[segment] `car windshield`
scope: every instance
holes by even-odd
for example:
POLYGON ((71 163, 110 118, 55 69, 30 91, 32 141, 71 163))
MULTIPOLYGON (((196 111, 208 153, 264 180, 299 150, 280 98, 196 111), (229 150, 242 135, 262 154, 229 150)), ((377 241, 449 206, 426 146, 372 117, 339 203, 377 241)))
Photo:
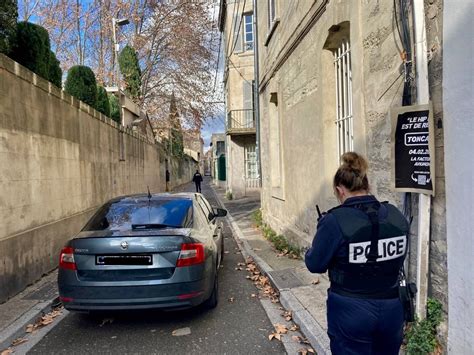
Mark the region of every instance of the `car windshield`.
POLYGON ((113 230, 132 230, 153 229, 170 227, 179 228, 185 227, 190 223, 189 216, 191 214, 192 204, 192 200, 185 200, 171 199, 167 200, 147 199, 132 199, 128 198, 122 200, 105 204, 94 216, 85 227, 82 231, 113 230))

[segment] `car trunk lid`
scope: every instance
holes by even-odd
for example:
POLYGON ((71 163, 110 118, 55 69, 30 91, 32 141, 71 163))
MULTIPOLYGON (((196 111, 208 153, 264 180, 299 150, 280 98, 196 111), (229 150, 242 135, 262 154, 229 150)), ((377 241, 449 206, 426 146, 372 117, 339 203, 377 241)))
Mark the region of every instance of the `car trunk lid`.
POLYGON ((182 243, 188 243, 194 241, 187 234, 183 235, 173 232, 169 236, 161 230, 157 233, 141 231, 139 235, 126 233, 107 235, 81 234, 70 243, 73 249, 77 275, 81 281, 111 282, 118 281, 141 281, 166 279, 171 278, 174 272, 181 248, 182 243))

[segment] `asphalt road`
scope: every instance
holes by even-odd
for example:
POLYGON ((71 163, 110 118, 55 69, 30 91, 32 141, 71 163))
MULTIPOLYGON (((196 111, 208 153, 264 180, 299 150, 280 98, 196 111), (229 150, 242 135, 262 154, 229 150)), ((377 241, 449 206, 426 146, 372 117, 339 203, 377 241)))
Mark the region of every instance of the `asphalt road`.
MULTIPOLYGON (((273 330, 273 326, 267 316, 259 300, 251 295, 258 292, 254 285, 245 278, 247 272, 234 270, 237 264, 244 261, 231 234, 229 227, 225 225, 225 250, 230 252, 225 255, 223 266, 219 273, 219 305, 212 311, 199 308, 177 312, 149 311, 105 314, 99 317, 93 317, 81 314, 70 313, 39 342, 30 350, 29 354, 90 354, 94 353, 139 354, 285 354, 284 346, 278 341, 269 341, 268 336, 273 330), (186 327, 190 327, 191 335, 173 336, 171 332, 186 327)), ((203 186, 202 193, 209 197, 210 202, 215 205, 215 199, 205 179, 203 186)), ((189 185, 183 188, 187 191, 195 186, 189 185)))

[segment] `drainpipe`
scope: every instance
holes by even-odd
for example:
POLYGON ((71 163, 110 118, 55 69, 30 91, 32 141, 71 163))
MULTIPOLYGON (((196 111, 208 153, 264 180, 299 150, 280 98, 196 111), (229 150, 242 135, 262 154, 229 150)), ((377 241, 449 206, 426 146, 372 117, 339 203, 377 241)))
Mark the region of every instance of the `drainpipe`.
POLYGON ((258 16, 257 7, 257 1, 253 0, 253 9, 254 42, 254 107, 255 111, 256 133, 256 138, 257 172, 260 186, 262 185, 261 176, 261 159, 260 148, 261 144, 260 137, 260 121, 259 98, 259 74, 258 51, 258 27, 257 20, 258 16))
MULTIPOLYGON (((417 276, 416 278, 418 290, 416 297, 416 312, 419 319, 424 319, 426 315, 427 294, 428 288, 429 260, 430 232, 430 224, 431 196, 426 194, 419 194, 418 207, 418 233, 417 256, 417 276)), ((413 9, 415 40, 416 87, 417 99, 417 104, 429 104, 429 92, 428 71, 426 34, 424 2, 419 0, 413 0, 413 9)), ((434 132, 429 133, 434 135, 434 132)))

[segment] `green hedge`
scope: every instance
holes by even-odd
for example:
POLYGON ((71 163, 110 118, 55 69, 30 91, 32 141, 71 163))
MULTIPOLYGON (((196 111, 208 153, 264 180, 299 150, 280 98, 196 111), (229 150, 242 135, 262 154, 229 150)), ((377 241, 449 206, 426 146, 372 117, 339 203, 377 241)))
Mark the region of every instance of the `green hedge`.
POLYGON ((60 67, 60 63, 55 54, 51 51, 49 35, 46 29, 38 25, 27 22, 19 22, 16 27, 16 32, 15 39, 11 45, 10 57, 35 73, 59 87, 62 87, 62 71, 60 67))
POLYGON ((3 54, 9 55, 16 36, 16 28, 18 13, 18 8, 16 0, 2 0, 0 3, 0 53, 5 53, 3 54))
POLYGON ((120 54, 118 60, 121 73, 126 84, 126 88, 125 91, 129 94, 132 99, 136 101, 141 95, 141 70, 139 64, 138 57, 135 49, 127 45, 123 49, 120 54))
POLYGON ((65 85, 65 91, 69 94, 91 106, 95 108, 97 100, 97 85, 95 76, 93 72, 89 67, 80 65, 76 65, 69 69, 65 85))
POLYGON ((50 43, 48 31, 40 26, 27 22, 20 22, 17 24, 16 37, 15 41, 12 46, 10 57, 16 61, 49 81, 50 59, 50 43))

